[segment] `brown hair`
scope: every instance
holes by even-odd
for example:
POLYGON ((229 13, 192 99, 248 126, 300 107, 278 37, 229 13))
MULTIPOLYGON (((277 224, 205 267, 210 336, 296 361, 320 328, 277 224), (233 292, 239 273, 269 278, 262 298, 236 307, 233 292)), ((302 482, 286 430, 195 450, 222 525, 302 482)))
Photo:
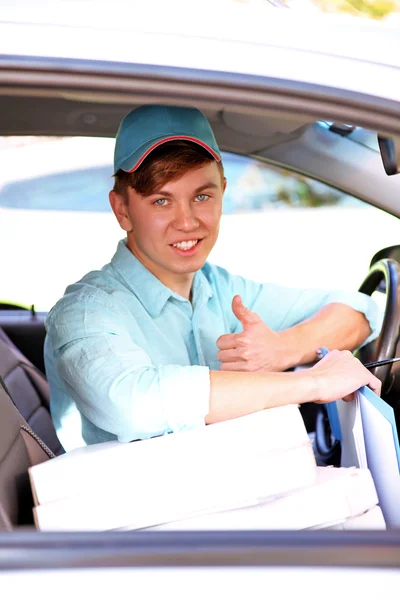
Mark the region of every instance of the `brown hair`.
MULTIPOLYGON (((207 150, 194 143, 183 141, 172 141, 161 145, 150 153, 136 171, 132 173, 127 172, 120 169, 114 176, 114 191, 122 195, 126 196, 125 192, 127 187, 132 187, 140 194, 149 196, 168 182, 178 179, 189 170, 203 165, 214 160, 207 150)), ((221 179, 223 182, 224 172, 222 162, 217 162, 221 175, 221 179)))

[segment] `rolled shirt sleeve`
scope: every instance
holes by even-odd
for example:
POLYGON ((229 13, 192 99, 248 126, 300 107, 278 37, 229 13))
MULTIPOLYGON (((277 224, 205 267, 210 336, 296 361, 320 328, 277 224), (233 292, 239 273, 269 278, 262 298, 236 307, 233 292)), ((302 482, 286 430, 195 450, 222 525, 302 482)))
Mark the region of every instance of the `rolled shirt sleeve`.
POLYGON ((63 310, 52 315, 47 324, 49 340, 58 374, 66 391, 73 399, 82 414, 99 429, 114 434, 121 443, 184 430, 204 425, 204 419, 209 410, 210 382, 209 368, 204 366, 154 365, 146 352, 134 342, 124 329, 121 314, 116 315, 112 308, 97 307, 95 302, 86 302, 85 307, 76 311, 76 304, 62 306, 63 310))

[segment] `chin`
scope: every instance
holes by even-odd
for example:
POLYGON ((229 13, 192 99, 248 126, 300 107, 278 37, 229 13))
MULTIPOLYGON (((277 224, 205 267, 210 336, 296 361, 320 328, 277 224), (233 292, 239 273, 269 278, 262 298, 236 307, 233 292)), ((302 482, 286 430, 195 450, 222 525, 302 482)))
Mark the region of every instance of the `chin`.
POLYGON ((193 257, 193 260, 187 262, 187 264, 176 264, 171 270, 178 274, 187 274, 194 273, 200 270, 204 265, 206 261, 206 258, 201 259, 193 257))

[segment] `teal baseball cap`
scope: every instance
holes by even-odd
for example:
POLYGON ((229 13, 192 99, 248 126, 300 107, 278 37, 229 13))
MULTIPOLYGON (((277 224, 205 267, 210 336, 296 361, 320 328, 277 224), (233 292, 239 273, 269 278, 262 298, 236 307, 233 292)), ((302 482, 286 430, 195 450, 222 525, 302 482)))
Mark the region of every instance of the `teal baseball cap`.
POLYGON ((217 162, 221 161, 221 154, 210 125, 205 116, 197 108, 160 105, 143 105, 129 112, 123 119, 117 132, 114 156, 114 174, 120 169, 129 172, 134 172, 153 150, 164 143, 175 140, 185 140, 198 144, 208 151, 217 162))

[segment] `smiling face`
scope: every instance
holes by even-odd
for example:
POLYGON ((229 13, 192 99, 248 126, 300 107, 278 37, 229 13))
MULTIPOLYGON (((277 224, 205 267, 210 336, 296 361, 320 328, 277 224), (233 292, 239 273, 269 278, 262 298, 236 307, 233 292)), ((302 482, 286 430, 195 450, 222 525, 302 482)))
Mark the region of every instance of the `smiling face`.
POLYGON ((202 268, 217 239, 222 209, 222 199, 226 183, 222 178, 220 169, 215 161, 209 161, 197 167, 188 170, 179 178, 166 183, 149 195, 142 194, 131 187, 127 187, 125 196, 114 191, 110 192, 110 202, 121 227, 127 232, 127 246, 136 257, 165 285, 183 296, 188 297, 195 272, 202 268))

